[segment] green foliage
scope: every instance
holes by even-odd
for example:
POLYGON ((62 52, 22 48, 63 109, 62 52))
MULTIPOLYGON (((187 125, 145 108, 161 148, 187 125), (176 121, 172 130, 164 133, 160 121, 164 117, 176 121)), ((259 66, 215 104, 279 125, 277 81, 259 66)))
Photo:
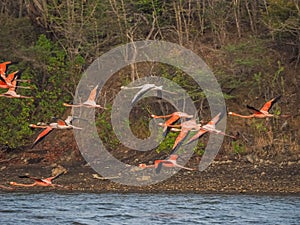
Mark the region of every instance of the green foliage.
POLYGON ((20 57, 20 50, 26 45, 26 48, 36 41, 37 35, 35 31, 35 28, 28 17, 15 18, 8 16, 4 16, 0 14, 1 33, 0 38, 0 49, 1 47, 0 57, 1 61, 4 60, 16 61, 16 59, 20 57))
MULTIPOLYGON (((68 102, 71 100, 71 96, 67 95, 65 92, 71 89, 70 79, 68 75, 70 70, 69 65, 71 64, 67 59, 65 51, 58 45, 54 43, 42 34, 38 39, 35 45, 31 47, 26 51, 29 56, 35 58, 35 63, 32 64, 24 62, 14 65, 13 69, 17 68, 23 70, 21 79, 28 79, 31 81, 30 85, 33 89, 27 90, 19 88, 17 92, 23 95, 31 96, 35 99, 6 99, 2 98, 0 104, 5 111, 2 114, 1 120, 3 124, 0 131, 0 146, 7 146, 11 148, 16 148, 32 142, 29 138, 32 134, 32 131, 28 128, 29 123, 35 123, 41 121, 47 122, 53 117, 61 118, 66 109, 63 105, 63 102, 68 102)), ((76 58, 76 63, 82 64, 85 62, 79 57, 76 58)), ((21 83, 18 85, 28 85, 28 84, 21 83)))
POLYGON ((197 145, 197 147, 195 147, 194 151, 197 155, 202 156, 204 154, 205 150, 205 144, 201 141, 199 141, 197 145))
POLYGON ((254 73, 253 77, 255 85, 257 86, 259 90, 259 94, 262 94, 265 90, 265 84, 268 83, 269 83, 273 90, 280 90, 283 95, 285 91, 285 87, 284 74, 285 68, 281 63, 279 60, 277 63, 277 69, 275 70, 273 75, 268 73, 268 72, 264 74, 261 72, 254 73), (271 79, 271 83, 270 81, 271 79))
POLYGON ((120 144, 119 140, 117 138, 114 134, 114 131, 110 122, 111 109, 112 107, 111 105, 107 105, 105 106, 107 109, 96 115, 95 121, 96 125, 99 129, 98 128, 98 133, 99 137, 103 143, 107 146, 112 149, 117 148, 120 144))
POLYGON ((232 141, 232 145, 234 153, 236 154, 240 154, 244 153, 246 148, 245 149, 245 145, 242 144, 237 141, 232 141))
POLYGON ((166 138, 164 138, 162 142, 159 145, 156 150, 159 153, 164 151, 169 152, 170 152, 174 144, 175 140, 178 135, 178 132, 169 132, 169 133, 166 138))
POLYGON ((267 60, 266 60, 262 58, 262 54, 266 51, 266 49, 264 45, 264 41, 260 39, 252 37, 252 38, 245 40, 247 41, 242 41, 238 43, 225 45, 223 49, 228 54, 230 58, 232 58, 233 63, 236 68, 240 67, 243 70, 248 70, 262 66, 265 64, 267 64, 267 60))
POLYGON ((263 90, 262 86, 264 83, 264 74, 270 71, 265 69, 269 67, 271 59, 269 55, 265 54, 267 51, 264 40, 255 37, 251 37, 244 40, 244 39, 236 43, 231 43, 226 45, 222 48, 229 63, 223 68, 219 68, 216 73, 219 81, 221 82, 222 86, 230 90, 247 88, 251 87, 251 89, 257 93, 261 94, 263 90), (248 78, 254 78, 252 80, 248 78))
POLYGON ((138 1, 133 1, 135 8, 136 9, 141 12, 147 14, 151 16, 153 11, 154 11, 159 14, 160 14, 163 6, 163 1, 159 0, 136 0, 138 1))
POLYGON ((289 0, 269 0, 267 10, 263 15, 264 22, 266 23, 272 34, 274 38, 278 39, 287 38, 298 38, 299 43, 300 23, 300 16, 299 1, 289 0))
POLYGON ((187 92, 187 93, 191 99, 195 101, 195 102, 203 100, 206 97, 205 94, 192 77, 188 75, 182 71, 178 69, 176 69, 173 71, 169 70, 169 69, 166 65, 166 68, 163 64, 161 70, 161 76, 170 80, 171 80, 176 83, 187 92), (199 87, 197 88, 195 90, 195 87, 199 87))
POLYGON ((69 70, 68 63, 65 51, 62 50, 61 47, 49 40, 45 35, 41 35, 38 40, 35 46, 34 46, 29 50, 38 56, 39 63, 43 66, 42 70, 38 68, 31 72, 34 74, 33 78, 36 89, 35 100, 36 107, 39 109, 34 116, 41 119, 50 118, 54 116, 60 117, 65 110, 62 104, 70 101, 70 96, 66 95, 64 91, 68 90, 70 85, 70 80, 67 75, 69 70))
POLYGON ((254 128, 255 132, 259 133, 260 134, 263 132, 264 133, 268 130, 266 126, 266 121, 264 121, 256 120, 252 122, 252 127, 254 128))
MULTIPOLYGON (((0 102, 0 106, 3 110, 2 111, 2 117, 1 121, 2 125, 0 127, 0 150, 5 146, 9 148, 16 148, 28 144, 26 137, 32 133, 28 125, 29 125, 27 118, 29 118, 32 108, 33 110, 32 103, 32 99, 10 99, 1 97, 0 102)), ((20 93, 25 94, 25 91, 20 93)))
POLYGON ((278 61, 277 64, 277 69, 274 74, 272 81, 272 85, 274 89, 275 89, 279 87, 283 94, 284 94, 285 90, 285 84, 283 74, 284 70, 285 72, 285 67, 282 65, 280 61, 278 61))

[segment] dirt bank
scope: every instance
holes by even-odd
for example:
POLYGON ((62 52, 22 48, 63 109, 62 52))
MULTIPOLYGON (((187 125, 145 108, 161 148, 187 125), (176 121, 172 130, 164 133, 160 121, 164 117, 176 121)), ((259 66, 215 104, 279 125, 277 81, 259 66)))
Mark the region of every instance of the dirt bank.
MULTIPOLYGON (((156 193, 158 192, 177 193, 247 193, 252 194, 257 193, 280 194, 300 194, 300 170, 299 172, 300 161, 288 161, 279 163, 268 160, 253 160, 250 156, 239 157, 239 159, 230 159, 226 158, 215 160, 204 172, 181 170, 173 176, 162 182, 152 185, 139 187, 122 185, 108 179, 104 179, 88 166, 79 154, 73 154, 72 158, 62 160, 58 162, 46 162, 42 160, 38 162, 29 161, 26 157, 34 158, 31 154, 38 154, 26 151, 23 151, 18 154, 6 154, 5 158, 2 154, 0 167, 1 171, 0 176, 0 191, 53 191, 53 187, 32 187, 28 188, 20 187, 14 187, 10 189, 9 181, 14 181, 22 183, 31 182, 30 180, 20 178, 17 176, 26 174, 37 177, 45 177, 50 176, 54 169, 62 168, 68 171, 53 182, 57 184, 68 186, 68 188, 58 188, 57 190, 92 192, 120 192, 118 193, 131 192, 156 193)), ((196 166, 199 161, 199 156, 193 156, 187 166, 196 166)), ((171 173, 173 169, 165 168, 171 173)))

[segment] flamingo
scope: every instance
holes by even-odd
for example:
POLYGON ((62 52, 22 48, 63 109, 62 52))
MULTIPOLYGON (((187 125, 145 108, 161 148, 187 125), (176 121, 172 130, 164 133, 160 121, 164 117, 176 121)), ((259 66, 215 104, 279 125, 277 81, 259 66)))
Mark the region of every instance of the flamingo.
POLYGON ((171 155, 170 155, 169 159, 161 160, 155 160, 153 165, 139 164, 139 167, 143 169, 148 168, 155 168, 155 170, 157 174, 161 171, 162 167, 176 167, 188 170, 195 170, 194 168, 190 168, 182 166, 177 163, 177 160, 179 156, 175 154, 171 155))
POLYGON ((50 177, 42 179, 41 178, 37 178, 25 175, 21 176, 18 177, 21 178, 28 178, 34 180, 34 182, 30 184, 26 184, 13 182, 10 182, 10 185, 15 186, 29 187, 38 186, 44 186, 60 187, 64 187, 64 186, 57 184, 53 184, 52 181, 60 176, 66 172, 62 172, 55 176, 50 177))
POLYGON ((253 111, 254 111, 254 113, 250 115, 241 115, 237 113, 231 112, 227 113, 232 116, 237 116, 243 118, 265 118, 272 117, 276 116, 274 114, 270 114, 269 112, 272 106, 279 100, 281 96, 278 96, 273 98, 264 104, 262 108, 260 109, 259 110, 251 106, 247 105, 247 108, 253 111))
POLYGON ((40 128, 44 129, 38 136, 33 143, 31 147, 32 148, 39 142, 44 138, 54 129, 83 129, 72 125, 71 122, 73 119, 73 117, 69 116, 68 116, 66 120, 57 119, 57 121, 49 124, 39 123, 37 125, 35 124, 30 124, 29 127, 34 128, 40 128))
POLYGON ((0 79, 0 88, 6 88, 15 87, 27 89, 31 89, 30 87, 18 86, 13 86, 11 82, 15 80, 17 81, 26 82, 30 82, 29 80, 25 80, 15 79, 17 78, 16 75, 19 74, 19 71, 14 71, 16 72, 13 72, 9 74, 4 78, 0 79))
POLYGON ((95 101, 97 92, 98 85, 96 85, 96 87, 91 91, 89 96, 87 100, 84 102, 83 103, 74 105, 66 103, 63 103, 64 106, 69 107, 78 107, 95 108, 104 108, 104 109, 106 108, 99 105, 97 105, 95 101))
POLYGON ((163 86, 157 86, 154 84, 142 84, 144 85, 133 87, 128 87, 122 86, 121 89, 126 89, 124 90, 133 89, 140 89, 133 98, 131 102, 131 105, 134 105, 143 95, 152 90, 156 90, 158 91, 158 95, 161 99, 162 95, 162 91, 170 93, 175 94, 174 92, 170 92, 165 90, 163 90, 163 86))
POLYGON ((179 125, 171 125, 172 127, 176 127, 180 126, 181 127, 180 132, 176 139, 175 140, 174 144, 172 148, 171 155, 178 149, 187 137, 191 130, 199 130, 201 126, 201 124, 197 124, 195 119, 191 119, 191 120, 186 121, 182 123, 179 125))
POLYGON ((223 135, 226 136, 228 136, 235 139, 237 138, 234 136, 229 135, 221 131, 216 129, 215 126, 221 120, 223 116, 223 113, 218 113, 213 119, 206 124, 200 127, 200 128, 196 134, 191 138, 189 140, 186 144, 190 144, 192 142, 196 140, 205 134, 205 133, 210 132, 223 135))
POLYGON ((168 134, 170 130, 170 126, 174 124, 181 118, 185 119, 189 119, 193 118, 193 115, 190 115, 186 113, 182 112, 174 112, 174 113, 167 115, 162 116, 158 116, 153 114, 150 116, 156 119, 159 118, 169 118, 165 123, 161 124, 158 124, 164 127, 163 130, 163 135, 164 137, 168 134))
POLYGON ((10 98, 33 98, 29 96, 23 96, 19 94, 16 93, 17 75, 16 78, 11 82, 12 86, 10 87, 9 87, 8 91, 2 94, 0 94, 0 96, 10 98))

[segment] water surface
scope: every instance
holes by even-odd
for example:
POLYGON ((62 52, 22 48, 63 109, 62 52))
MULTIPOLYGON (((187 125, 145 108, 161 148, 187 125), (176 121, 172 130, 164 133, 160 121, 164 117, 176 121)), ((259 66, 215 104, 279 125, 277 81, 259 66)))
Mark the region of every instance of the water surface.
POLYGON ((0 193, 0 224, 132 224, 240 224, 273 224, 300 224, 300 196, 264 196, 242 195, 224 195, 202 194, 116 194, 74 193, 70 194, 48 193, 41 193, 37 194, 27 193, 0 193))

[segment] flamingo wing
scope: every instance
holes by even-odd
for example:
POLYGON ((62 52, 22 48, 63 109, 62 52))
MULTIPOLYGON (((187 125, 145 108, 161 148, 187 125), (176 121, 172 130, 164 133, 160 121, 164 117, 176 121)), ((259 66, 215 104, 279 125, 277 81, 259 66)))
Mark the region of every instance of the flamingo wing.
POLYGON ((155 170, 157 174, 160 173, 161 170, 163 166, 171 167, 175 164, 174 163, 169 161, 170 160, 155 160, 154 164, 155 166, 155 170))
POLYGON ((158 89, 157 91, 157 95, 159 99, 162 99, 162 95, 163 95, 162 89, 158 89))
POLYGON ((62 171, 62 172, 54 176, 43 179, 46 180, 50 182, 55 179, 56 179, 65 173, 65 171, 62 171))
POLYGON ((181 117, 175 114, 171 116, 172 117, 168 119, 165 123, 166 126, 168 126, 172 125, 177 122, 180 118, 181 117))
POLYGON ((131 102, 131 105, 134 105, 141 97, 142 96, 147 92, 154 88, 154 86, 149 84, 148 85, 144 85, 140 91, 138 91, 134 97, 131 102))
POLYGON ((0 75, 0 81, 4 82, 6 85, 6 80, 5 75, 0 75))
POLYGON ((65 120, 65 123, 68 125, 72 125, 73 121, 78 120, 88 121, 86 120, 88 119, 84 119, 79 117, 68 116, 65 120))
POLYGON ((0 63, 0 74, 3 75, 6 73, 7 65, 11 64, 13 62, 9 61, 5 61, 7 62, 0 63))
POLYGON ((172 148, 171 155, 174 154, 184 141, 188 135, 188 134, 190 130, 183 127, 182 128, 179 134, 176 139, 172 148))
POLYGON ((54 129, 50 126, 46 126, 48 127, 44 129, 38 136, 34 142, 32 146, 33 147, 44 138, 54 129))
POLYGON ((163 136, 164 137, 166 137, 168 133, 169 133, 171 129, 170 125, 172 125, 177 122, 180 118, 178 115, 174 115, 164 123, 163 136))
POLYGON ((163 86, 154 86, 153 89, 156 90, 157 90, 157 97, 160 99, 162 99, 163 91, 163 86))
POLYGON ((212 120, 207 123, 210 125, 215 125, 223 118, 224 114, 225 113, 220 113, 222 112, 218 113, 213 119, 210 119, 212 120))
POLYGON ((17 176, 20 178, 28 178, 39 182, 43 182, 43 180, 42 179, 29 176, 25 175, 17 176))
POLYGON ((96 85, 96 86, 90 93, 88 100, 93 101, 95 101, 96 98, 98 85, 96 85))
POLYGON ((163 137, 165 138, 171 130, 171 127, 167 126, 165 126, 163 130, 163 137))
POLYGON ((0 88, 8 88, 8 86, 4 80, 0 77, 0 88))
POLYGON ((13 72, 7 75, 6 79, 5 80, 6 83, 9 83, 16 79, 17 74, 18 76, 19 71, 14 71, 16 72, 13 72))
POLYGON ((160 159, 159 162, 155 165, 157 165, 155 169, 156 174, 160 173, 161 170, 163 166, 163 163, 160 159))
POLYGON ((254 111, 255 114, 262 114, 262 112, 254 107, 247 105, 247 108, 253 111, 254 111))
POLYGON ((21 175, 17 177, 22 178, 28 178, 33 179, 35 178, 25 175, 21 175))
POLYGON ((260 111, 264 111, 268 112, 271 108, 281 97, 281 95, 278 96, 272 99, 265 103, 261 109, 260 110, 260 111))
POLYGON ((9 87, 8 91, 12 91, 15 92, 16 91, 17 79, 18 76, 14 77, 16 78, 11 82, 11 85, 13 86, 9 87))
POLYGON ((189 139, 189 140, 186 144, 186 145, 189 144, 198 139, 206 133, 209 131, 202 129, 200 129, 193 137, 189 139))
POLYGON ((60 126, 65 126, 68 124, 66 122, 60 119, 57 119, 57 125, 60 126))
POLYGON ((182 169, 191 170, 191 171, 194 170, 195 170, 195 169, 183 166, 179 164, 175 163, 174 166, 175 166, 182 169))

